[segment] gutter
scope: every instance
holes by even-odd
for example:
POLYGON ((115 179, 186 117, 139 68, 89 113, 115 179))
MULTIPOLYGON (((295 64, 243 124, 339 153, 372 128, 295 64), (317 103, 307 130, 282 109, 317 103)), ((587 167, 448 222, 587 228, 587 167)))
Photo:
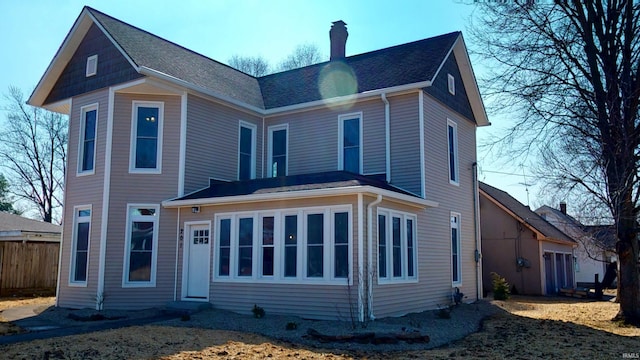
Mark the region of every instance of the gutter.
POLYGON ((373 282, 373 218, 372 208, 382 202, 383 196, 379 193, 376 200, 371 203, 367 205, 367 215, 368 225, 367 229, 368 245, 368 260, 367 267, 368 283, 367 287, 368 293, 367 292, 368 315, 370 321, 375 319, 373 312, 373 292, 372 288, 373 282))
POLYGON ((482 257, 481 246, 480 212, 479 209, 479 193, 478 188, 479 188, 477 172, 477 161, 472 164, 473 174, 472 172, 473 179, 472 183, 473 189, 473 197, 474 225, 475 247, 476 275, 477 298, 478 300, 483 298, 482 257))

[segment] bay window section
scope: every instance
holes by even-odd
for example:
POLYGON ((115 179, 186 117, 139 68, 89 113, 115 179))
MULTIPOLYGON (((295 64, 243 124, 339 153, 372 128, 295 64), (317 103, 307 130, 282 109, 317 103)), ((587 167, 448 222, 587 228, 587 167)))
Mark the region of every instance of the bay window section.
POLYGON ((93 174, 94 172, 95 155, 96 151, 95 144, 97 128, 97 120, 98 104, 86 106, 81 108, 81 123, 79 147, 78 175, 93 174))
POLYGON ((145 286, 155 286, 155 278, 157 255, 158 223, 158 218, 159 206, 155 205, 129 205, 127 215, 128 219, 127 224, 127 237, 125 253, 125 268, 123 285, 128 287, 145 286))
POLYGON ((413 281, 417 280, 417 254, 416 223, 416 216, 412 214, 400 212, 379 208, 378 213, 378 277, 381 282, 413 281))
POLYGON ((91 222, 91 206, 74 207, 74 230, 72 252, 71 260, 70 283, 71 285, 82 286, 86 286, 87 282, 88 259, 91 222))
POLYGON ((133 101, 133 109, 131 135, 130 162, 130 172, 135 173, 161 173, 162 146, 163 122, 163 114, 164 104, 161 102, 149 102, 133 101))
POLYGON ((319 208, 303 208, 220 214, 216 215, 217 237, 214 252, 214 264, 213 281, 278 282, 326 284, 330 283, 345 285, 345 279, 350 279, 352 254, 351 205, 339 205, 319 208))

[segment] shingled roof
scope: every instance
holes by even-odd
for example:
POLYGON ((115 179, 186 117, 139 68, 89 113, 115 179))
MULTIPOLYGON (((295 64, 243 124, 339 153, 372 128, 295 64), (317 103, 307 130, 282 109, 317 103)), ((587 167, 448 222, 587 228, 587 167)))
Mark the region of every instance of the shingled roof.
POLYGON ((0 233, 5 232, 17 232, 15 231, 42 233, 55 233, 60 234, 62 230, 61 226, 45 222, 34 220, 6 212, 0 211, 0 233))
POLYGON ((497 202, 517 216, 522 221, 532 228, 546 237, 551 239, 574 243, 576 242, 567 235, 530 209, 529 207, 524 205, 510 195, 506 192, 491 186, 483 182, 479 182, 479 187, 482 192, 497 202))

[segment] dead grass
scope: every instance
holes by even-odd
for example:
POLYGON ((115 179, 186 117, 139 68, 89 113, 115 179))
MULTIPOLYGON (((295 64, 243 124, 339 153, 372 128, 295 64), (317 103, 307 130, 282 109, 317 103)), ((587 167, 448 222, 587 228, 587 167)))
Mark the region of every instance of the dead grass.
POLYGON ((519 296, 507 301, 493 301, 495 305, 505 310, 485 321, 482 330, 446 347, 431 350, 396 353, 377 353, 374 348, 368 353, 304 347, 293 343, 283 342, 252 334, 194 328, 180 328, 165 326, 153 326, 135 327, 30 342, 0 347, 3 358, 27 359, 36 358, 131 359, 207 359, 211 358, 232 359, 262 359, 266 358, 283 359, 340 359, 363 358, 373 359, 406 358, 485 358, 494 359, 517 358, 587 358, 620 359, 625 354, 640 354, 640 329, 625 326, 609 321, 617 313, 618 303, 576 299, 525 297, 519 296))

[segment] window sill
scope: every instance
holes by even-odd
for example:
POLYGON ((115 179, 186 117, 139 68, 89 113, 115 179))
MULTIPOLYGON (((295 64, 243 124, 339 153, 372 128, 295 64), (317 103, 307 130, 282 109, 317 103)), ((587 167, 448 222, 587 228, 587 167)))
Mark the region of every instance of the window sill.
POLYGON ((85 170, 87 171, 77 172, 76 175, 77 177, 81 177, 86 176, 93 175, 95 174, 95 170, 85 170))
POLYGON ((136 283, 126 282, 122 284, 122 288, 152 288, 156 287, 156 286, 155 282, 146 282, 136 283))
POLYGON ((82 287, 86 288, 87 286, 87 282, 69 282, 68 285, 70 287, 82 287))
POLYGON ((384 279, 378 278, 378 282, 377 280, 378 285, 386 285, 401 284, 418 283, 418 279, 416 276, 415 278, 411 278, 391 279, 384 279))

